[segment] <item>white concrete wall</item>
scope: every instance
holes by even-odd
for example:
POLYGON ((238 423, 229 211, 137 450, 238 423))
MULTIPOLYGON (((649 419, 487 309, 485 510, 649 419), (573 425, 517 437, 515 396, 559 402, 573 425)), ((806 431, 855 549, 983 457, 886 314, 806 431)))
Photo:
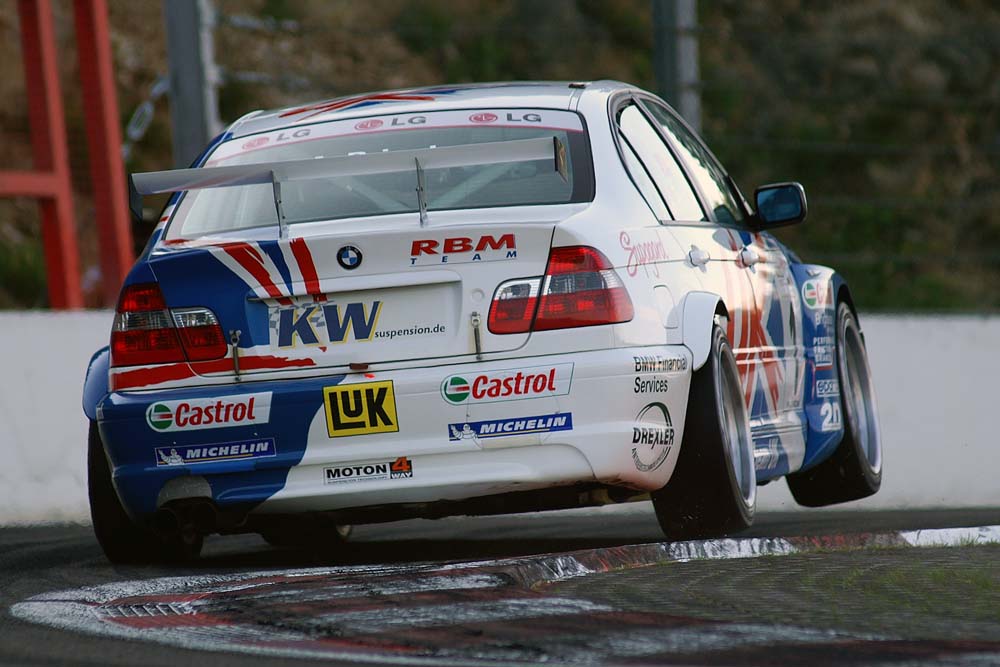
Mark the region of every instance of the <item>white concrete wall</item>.
MULTIPOLYGON (((1000 439, 996 425, 1000 420, 1000 393, 994 388, 1000 377, 1000 317, 862 316, 878 393, 885 450, 885 470, 882 491, 872 498, 840 507, 862 509, 929 507, 1000 506, 1000 439)), ((112 315, 104 311, 67 314, 0 312, 0 368, 5 376, 0 384, 0 523, 88 520, 86 486, 86 422, 80 403, 85 368, 92 352, 107 343, 112 315)), ((760 490, 760 510, 795 508, 784 482, 776 482, 760 490)))

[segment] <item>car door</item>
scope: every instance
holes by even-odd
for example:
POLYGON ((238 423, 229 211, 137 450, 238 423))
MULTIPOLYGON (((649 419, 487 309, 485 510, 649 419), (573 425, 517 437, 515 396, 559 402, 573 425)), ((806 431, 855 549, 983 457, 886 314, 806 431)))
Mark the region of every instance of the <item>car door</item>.
POLYGON ((746 204, 721 166, 700 140, 665 106, 652 98, 643 98, 641 103, 659 128, 682 164, 691 183, 700 195, 713 225, 673 225, 672 230, 685 247, 702 243, 713 249, 725 247, 727 282, 722 285, 727 302, 739 304, 738 313, 733 313, 728 332, 735 351, 751 420, 758 470, 778 472, 797 469, 804 455, 804 422, 801 417, 802 385, 804 370, 800 308, 788 261, 778 244, 766 234, 756 233, 750 228, 746 204))

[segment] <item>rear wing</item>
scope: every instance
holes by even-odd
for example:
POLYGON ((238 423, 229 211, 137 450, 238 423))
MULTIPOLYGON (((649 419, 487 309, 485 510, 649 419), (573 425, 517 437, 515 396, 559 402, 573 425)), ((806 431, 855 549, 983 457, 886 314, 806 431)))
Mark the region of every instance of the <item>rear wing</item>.
POLYGON ((554 169, 564 181, 568 180, 566 148, 557 136, 509 141, 481 143, 421 149, 349 155, 339 157, 306 159, 221 167, 194 168, 132 174, 129 179, 131 207, 135 208, 135 200, 144 195, 190 190, 263 184, 272 184, 281 238, 287 236, 287 223, 281 206, 281 183, 345 176, 355 176, 416 170, 418 207, 421 227, 427 223, 427 207, 424 192, 423 170, 432 169, 545 160, 551 160, 554 169))

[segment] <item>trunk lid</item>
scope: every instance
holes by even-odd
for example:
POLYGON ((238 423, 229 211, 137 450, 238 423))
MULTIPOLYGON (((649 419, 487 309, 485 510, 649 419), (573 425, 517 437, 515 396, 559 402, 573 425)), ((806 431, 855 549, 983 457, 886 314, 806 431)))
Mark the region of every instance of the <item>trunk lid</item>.
MULTIPOLYGON (((249 375, 277 369, 328 369, 339 372, 356 365, 462 357, 476 354, 476 320, 483 354, 511 351, 523 345, 530 334, 493 335, 488 331, 487 318, 494 290, 506 279, 544 274, 554 225, 581 205, 546 206, 546 220, 514 224, 501 221, 528 216, 494 211, 437 212, 431 226, 419 228, 413 214, 380 219, 376 227, 363 221, 301 225, 295 230, 303 235, 291 238, 165 245, 149 258, 170 309, 198 306, 213 309, 227 337, 239 330, 240 372, 249 375)), ((226 359, 190 364, 199 375, 233 375, 232 353, 226 359)))

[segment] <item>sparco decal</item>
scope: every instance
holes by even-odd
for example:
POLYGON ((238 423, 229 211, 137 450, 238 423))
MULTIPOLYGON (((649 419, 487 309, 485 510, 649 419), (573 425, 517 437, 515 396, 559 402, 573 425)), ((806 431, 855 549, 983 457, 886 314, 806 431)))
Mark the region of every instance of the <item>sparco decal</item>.
POLYGON ((655 355, 641 355, 633 356, 634 368, 634 373, 669 373, 686 371, 688 367, 688 362, 686 357, 667 357, 653 354, 655 355))
POLYGON ((647 276, 652 275, 659 277, 657 262, 667 259, 667 250, 658 236, 655 240, 633 242, 628 233, 623 231, 619 238, 621 247, 627 253, 626 264, 628 276, 635 276, 640 266, 644 267, 647 276))
POLYGON ((839 390, 838 381, 835 379, 816 380, 816 396, 821 398, 826 397, 835 397, 839 396, 839 390))
POLYGON ((571 413, 557 413, 532 416, 470 422, 453 423, 448 425, 449 441, 457 441, 468 439, 474 440, 539 433, 572 430, 573 426, 571 413))
POLYGON ((408 457, 400 457, 392 461, 330 467, 324 469, 324 482, 328 484, 351 482, 371 481, 413 478, 413 463, 408 457))
POLYGON ((457 404, 485 403, 563 395, 568 394, 570 390, 573 371, 573 363, 521 369, 511 369, 475 374, 452 375, 444 379, 441 386, 442 397, 449 403, 457 404))
POLYGON ((153 402, 146 411, 146 420, 149 427, 155 431, 164 432, 186 431, 263 424, 268 423, 271 397, 270 391, 233 397, 218 398, 214 397, 184 400, 153 402))
POLYGON ((649 472, 658 469, 666 459, 670 452, 674 441, 674 430, 668 409, 665 404, 658 402, 647 404, 636 416, 632 439, 632 457, 636 469, 641 472, 649 472))
POLYGON ((184 465, 274 457, 276 453, 276 447, 274 438, 255 439, 223 443, 194 446, 168 447, 155 447, 156 466, 160 467, 184 465))
POLYGON ((441 239, 420 239, 412 241, 410 257, 411 266, 433 264, 463 263, 517 259, 516 234, 510 233, 498 236, 484 235, 476 239, 468 237, 456 237, 441 239))

